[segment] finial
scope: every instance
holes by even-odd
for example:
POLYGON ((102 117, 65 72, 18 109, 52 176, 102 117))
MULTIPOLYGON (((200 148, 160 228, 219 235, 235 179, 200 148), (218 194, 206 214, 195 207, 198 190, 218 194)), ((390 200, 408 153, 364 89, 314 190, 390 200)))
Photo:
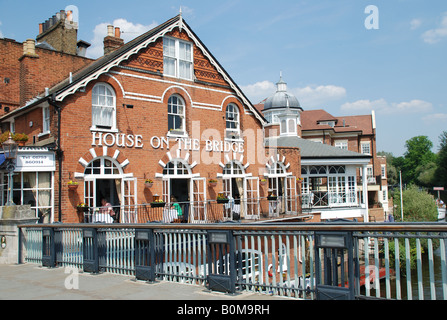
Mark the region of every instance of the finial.
POLYGON ((182 32, 183 21, 182 14, 182 7, 180 6, 179 14, 180 18, 179 23, 179 31, 182 32))
POLYGON ((285 82, 283 81, 282 76, 282 71, 280 71, 280 78, 277 84, 277 91, 287 91, 287 86, 285 82))

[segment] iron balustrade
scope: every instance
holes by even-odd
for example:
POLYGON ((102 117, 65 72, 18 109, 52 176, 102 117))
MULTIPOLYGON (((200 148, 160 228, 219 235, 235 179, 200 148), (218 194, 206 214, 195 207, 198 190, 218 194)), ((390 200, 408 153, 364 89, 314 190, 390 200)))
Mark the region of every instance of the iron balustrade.
MULTIPOLYGON (((447 300, 447 223, 349 223, 343 222, 321 223, 239 223, 229 222, 213 224, 168 224, 162 223, 122 224, 69 224, 23 225, 19 227, 26 262, 43 264, 49 247, 55 248, 55 263, 57 267, 68 266, 82 268, 85 259, 83 230, 94 228, 104 244, 99 260, 99 271, 135 277, 136 261, 139 255, 135 255, 136 242, 135 233, 141 230, 150 230, 154 256, 152 266, 155 280, 177 282, 208 286, 210 271, 217 275, 231 260, 233 271, 230 278, 235 291, 247 291, 270 295, 277 295, 300 299, 317 299, 317 289, 317 272, 324 272, 325 268, 314 263, 324 260, 324 249, 315 243, 316 235, 343 232, 351 235, 354 279, 354 298, 415 299, 447 300), (218 232, 231 233, 231 252, 221 251, 210 260, 209 235, 218 232), (55 243, 46 243, 49 238, 55 243), (214 264, 215 269, 211 269, 210 263, 214 264)), ((352 273, 348 275, 348 254, 334 254, 333 259, 339 267, 333 277, 338 281, 333 288, 343 286, 352 273)), ((220 242, 214 238, 214 243, 220 242)), ((138 261, 137 266, 143 263, 138 261)))
POLYGON ((240 200, 236 199, 230 199, 226 202, 222 202, 215 200, 178 202, 181 212, 176 209, 171 202, 155 204, 149 203, 131 205, 113 206, 111 208, 112 216, 104 208, 98 207, 90 207, 81 212, 83 223, 125 223, 125 224, 154 222, 175 223, 212 223, 228 221, 237 221, 242 218, 253 220, 258 220, 262 218, 273 218, 285 214, 298 216, 303 215, 299 209, 301 204, 300 196, 289 198, 278 196, 275 200, 270 200, 266 197, 244 199, 240 200))

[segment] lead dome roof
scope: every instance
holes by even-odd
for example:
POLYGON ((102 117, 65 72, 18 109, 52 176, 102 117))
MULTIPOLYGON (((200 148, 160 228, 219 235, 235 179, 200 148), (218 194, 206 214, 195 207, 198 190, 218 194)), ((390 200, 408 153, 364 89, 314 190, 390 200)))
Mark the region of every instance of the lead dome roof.
POLYGON ((293 95, 287 92, 287 84, 283 80, 281 76, 277 84, 277 92, 268 98, 267 98, 264 104, 264 111, 271 109, 286 108, 303 110, 297 98, 293 95))

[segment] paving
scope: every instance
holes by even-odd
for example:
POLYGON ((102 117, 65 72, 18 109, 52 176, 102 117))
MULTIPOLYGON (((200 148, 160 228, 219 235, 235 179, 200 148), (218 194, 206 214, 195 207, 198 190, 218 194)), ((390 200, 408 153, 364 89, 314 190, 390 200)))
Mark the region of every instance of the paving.
POLYGON ((7 300, 190 300, 234 300, 238 301, 249 300, 291 300, 290 298, 276 297, 263 294, 247 292, 238 292, 234 294, 229 294, 211 291, 203 286, 162 281, 151 283, 144 281, 137 281, 133 276, 116 275, 107 273, 95 274, 80 272, 76 269, 60 267, 56 268, 48 268, 35 264, 0 265, 0 300, 7 300))

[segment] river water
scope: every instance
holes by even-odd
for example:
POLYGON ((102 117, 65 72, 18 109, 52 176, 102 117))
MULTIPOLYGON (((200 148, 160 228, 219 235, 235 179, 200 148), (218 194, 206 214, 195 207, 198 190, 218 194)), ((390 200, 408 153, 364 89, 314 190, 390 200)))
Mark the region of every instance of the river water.
MULTIPOLYGON (((434 263, 433 267, 434 271, 435 287, 436 300, 447 300, 447 296, 443 297, 442 282, 441 253, 440 247, 433 251, 434 263)), ((422 254, 422 280, 423 300, 432 300, 430 289, 430 275, 428 254, 422 254)), ((419 288, 417 270, 411 270, 411 284, 412 300, 419 300, 419 288)), ((400 275, 401 299, 406 300, 407 298, 407 286, 406 271, 401 269, 400 275)), ((390 281, 391 295, 391 299, 396 299, 396 280, 394 276, 390 281)), ((381 297, 386 297, 386 284, 384 279, 380 283, 381 297)), ((374 289, 371 289, 371 296, 375 295, 374 289)))

